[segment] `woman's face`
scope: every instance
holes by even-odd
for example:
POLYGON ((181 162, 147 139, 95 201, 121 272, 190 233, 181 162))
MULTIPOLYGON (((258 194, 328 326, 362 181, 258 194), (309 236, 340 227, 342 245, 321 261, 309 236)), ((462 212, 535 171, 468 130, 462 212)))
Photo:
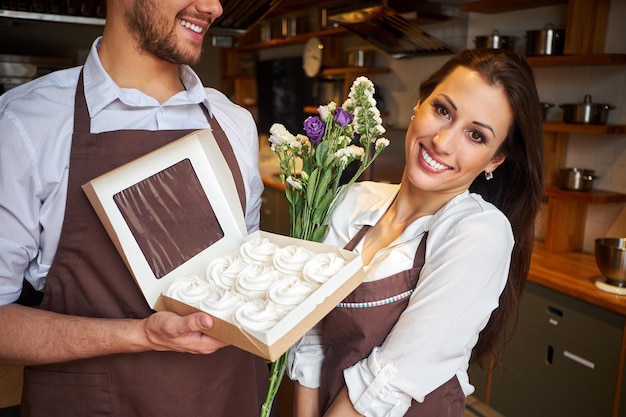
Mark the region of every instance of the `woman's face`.
POLYGON ((490 85, 476 72, 465 67, 458 67, 445 79, 436 88, 430 96, 423 98, 414 109, 414 117, 407 131, 405 147, 406 155, 405 180, 415 189, 453 196, 458 194, 469 188, 474 179, 484 171, 492 172, 504 160, 504 156, 495 154, 506 137, 513 119, 512 111, 502 88, 490 85))

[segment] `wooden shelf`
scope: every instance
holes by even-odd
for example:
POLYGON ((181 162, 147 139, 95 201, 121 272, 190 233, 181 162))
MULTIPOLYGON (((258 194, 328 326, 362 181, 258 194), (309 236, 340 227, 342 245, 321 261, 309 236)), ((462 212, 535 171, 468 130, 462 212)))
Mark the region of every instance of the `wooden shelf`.
POLYGON ((583 134, 598 135, 621 134, 626 133, 626 125, 601 125, 579 124, 556 122, 544 122, 542 128, 543 132, 551 132, 572 133, 583 134))
POLYGON ((568 0, 479 0, 477 1, 472 1, 460 4, 459 6, 460 10, 468 12, 473 12, 493 14, 522 10, 558 4, 564 4, 568 3, 568 0))
POLYGON ((329 36, 349 35, 348 30, 342 27, 337 28, 333 28, 317 31, 304 33, 282 38, 277 38, 262 42, 247 43, 243 42, 235 47, 239 52, 248 52, 273 47, 292 45, 305 43, 310 38, 316 36, 320 37, 329 36))
POLYGON ((545 191, 546 196, 553 198, 565 199, 584 204, 605 204, 626 202, 626 194, 622 194, 614 192, 600 190, 576 191, 565 190, 555 186, 549 186, 545 191))
POLYGON ((53 22, 92 25, 97 25, 102 26, 105 22, 105 18, 92 17, 62 14, 58 14, 39 12, 35 12, 15 10, 0 9, 0 17, 4 17, 8 18, 17 19, 33 20, 53 22))
POLYGON ((547 56, 529 56, 525 58, 531 66, 536 67, 561 66, 573 66, 606 65, 626 65, 626 54, 589 54, 587 55, 569 55, 547 56))
POLYGON ((323 77, 339 76, 352 75, 361 75, 383 73, 390 73, 390 68, 386 67, 364 67, 354 66, 352 67, 339 67, 325 68, 321 70, 318 76, 323 77))

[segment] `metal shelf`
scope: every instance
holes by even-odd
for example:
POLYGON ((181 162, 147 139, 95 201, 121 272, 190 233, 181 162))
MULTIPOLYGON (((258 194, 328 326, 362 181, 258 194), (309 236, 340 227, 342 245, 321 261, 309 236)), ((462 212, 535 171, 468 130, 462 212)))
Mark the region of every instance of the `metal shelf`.
POLYGON ((25 11, 0 9, 0 17, 29 20, 47 21, 52 22, 67 23, 91 25, 104 25, 106 19, 102 18, 81 16, 55 14, 49 13, 42 13, 25 11))

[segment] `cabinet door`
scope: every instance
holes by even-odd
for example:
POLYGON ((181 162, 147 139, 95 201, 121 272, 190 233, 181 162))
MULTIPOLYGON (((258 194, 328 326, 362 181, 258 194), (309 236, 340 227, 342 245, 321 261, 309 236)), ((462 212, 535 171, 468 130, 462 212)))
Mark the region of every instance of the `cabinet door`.
POLYGON ((266 186, 263 193, 260 220, 260 226, 261 230, 284 235, 289 235, 290 230, 289 213, 289 204, 283 191, 278 189, 266 186))
POLYGON ((562 339, 555 339, 549 347, 553 352, 548 374, 548 380, 545 398, 544 416, 557 417, 586 417, 590 416, 599 417, 608 417, 612 415, 617 376, 617 363, 605 357, 562 339))
POLYGON ((520 321, 515 337, 507 346, 502 361, 493 371, 491 385, 489 406, 508 417, 526 417, 533 416, 538 417, 543 415, 543 406, 548 376, 548 357, 550 353, 547 349, 550 343, 548 333, 520 321))

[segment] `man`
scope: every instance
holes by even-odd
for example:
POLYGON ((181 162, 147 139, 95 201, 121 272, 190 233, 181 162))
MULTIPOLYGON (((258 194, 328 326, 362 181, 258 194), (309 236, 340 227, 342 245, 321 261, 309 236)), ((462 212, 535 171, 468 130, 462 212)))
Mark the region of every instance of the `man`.
POLYGON ((201 333, 213 325, 210 315, 198 313, 182 317, 170 312, 152 312, 82 192, 80 184, 199 128, 211 128, 238 186, 249 232, 258 228, 262 184, 258 171, 258 137, 252 116, 214 89, 205 89, 189 66, 199 61, 203 39, 211 23, 223 13, 219 0, 109 0, 103 36, 95 41, 84 66, 60 71, 13 89, 0 97, 0 348, 0 364, 26 365, 21 410, 25 416, 90 416, 94 415, 137 416, 257 416, 266 391, 267 367, 263 360, 201 333), (39 307, 25 306, 34 302, 27 289, 44 292, 39 307))

